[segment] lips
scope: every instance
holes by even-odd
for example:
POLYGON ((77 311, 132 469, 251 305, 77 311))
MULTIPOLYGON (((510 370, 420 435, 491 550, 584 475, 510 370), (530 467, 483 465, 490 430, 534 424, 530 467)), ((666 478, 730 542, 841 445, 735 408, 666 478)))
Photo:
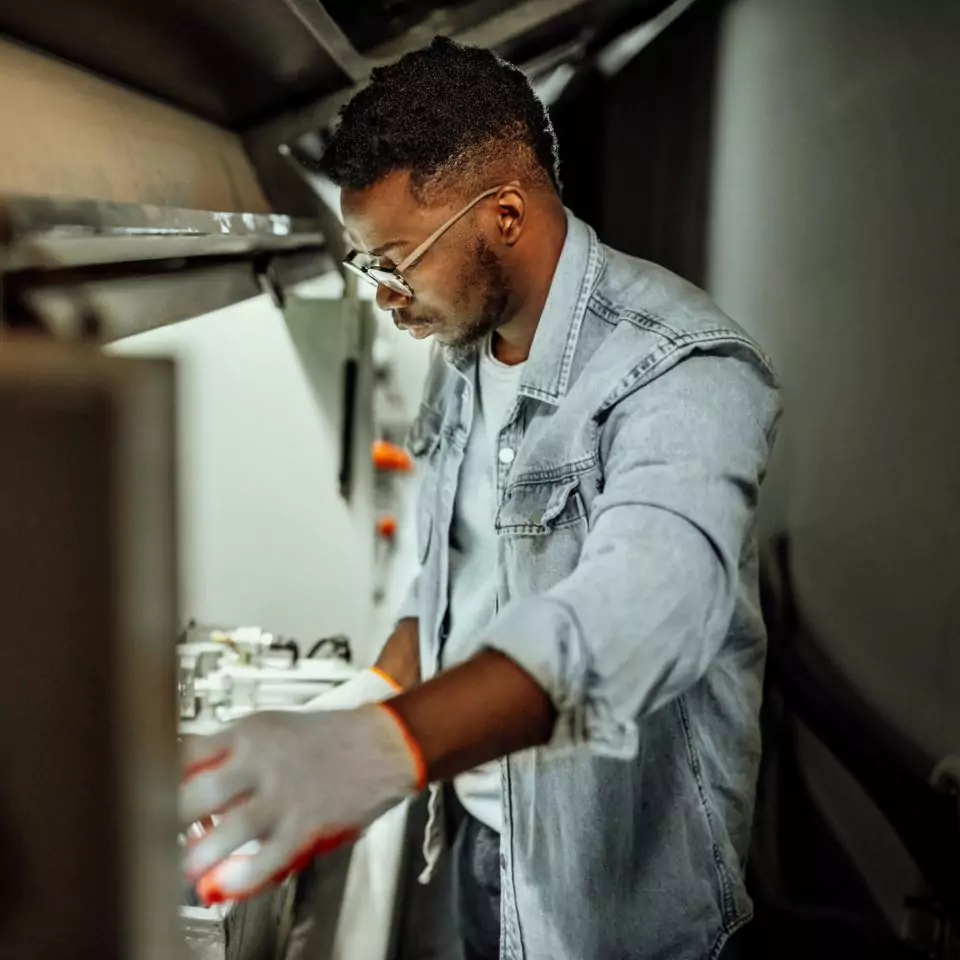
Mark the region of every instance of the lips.
POLYGON ((418 339, 422 339, 428 335, 433 326, 433 322, 429 320, 414 320, 409 317, 395 314, 394 319, 395 326, 399 329, 409 331, 412 336, 418 339))

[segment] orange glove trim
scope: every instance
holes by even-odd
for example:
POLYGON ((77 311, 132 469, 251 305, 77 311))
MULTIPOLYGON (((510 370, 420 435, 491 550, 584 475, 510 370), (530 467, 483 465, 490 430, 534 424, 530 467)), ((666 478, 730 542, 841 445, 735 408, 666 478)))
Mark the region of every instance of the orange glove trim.
POLYGON ((397 692, 403 692, 403 687, 382 669, 377 666, 374 666, 369 669, 384 680, 397 692))
POLYGON ((385 701, 374 704, 388 713, 400 729, 413 761, 416 775, 415 790, 419 792, 424 789, 428 781, 427 766, 423 753, 419 745, 395 709, 385 701))
POLYGON ((189 765, 183 770, 181 777, 181 783, 184 783, 202 773, 219 768, 228 760, 231 754, 230 750, 225 750, 214 756, 189 765))

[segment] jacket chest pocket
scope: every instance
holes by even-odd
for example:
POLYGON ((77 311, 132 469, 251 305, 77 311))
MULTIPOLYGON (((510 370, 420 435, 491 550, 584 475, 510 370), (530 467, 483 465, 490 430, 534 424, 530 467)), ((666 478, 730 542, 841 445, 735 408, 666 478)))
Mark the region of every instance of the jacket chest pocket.
POLYGON ((498 533, 514 536, 545 536, 556 530, 582 524, 586 530, 587 516, 583 500, 579 491, 579 478, 569 478, 563 481, 552 483, 523 483, 509 489, 499 510, 496 523, 498 533))
POLYGON ((509 489, 496 517, 496 527, 501 546, 510 598, 518 598, 545 591, 572 572, 577 565, 588 530, 588 516, 577 478, 567 480, 519 484, 509 489))

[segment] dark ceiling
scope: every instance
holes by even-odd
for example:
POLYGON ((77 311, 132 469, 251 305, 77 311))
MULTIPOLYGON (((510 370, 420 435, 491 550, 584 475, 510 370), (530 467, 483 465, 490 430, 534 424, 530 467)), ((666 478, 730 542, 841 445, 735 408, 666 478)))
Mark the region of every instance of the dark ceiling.
POLYGON ((420 0, 385 0, 378 4, 347 0, 275 0, 0 0, 0 32, 228 127, 241 130, 293 108, 300 107, 352 86, 350 67, 340 55, 342 68, 304 24, 304 17, 332 20, 335 36, 326 49, 351 51, 353 64, 384 61, 416 47, 435 34, 496 37, 492 47, 521 64, 577 39, 596 44, 650 17, 666 6, 668 0, 556 0, 556 15, 546 6, 518 0, 448 0, 447 4, 420 0), (290 7, 300 7, 300 18, 290 7))

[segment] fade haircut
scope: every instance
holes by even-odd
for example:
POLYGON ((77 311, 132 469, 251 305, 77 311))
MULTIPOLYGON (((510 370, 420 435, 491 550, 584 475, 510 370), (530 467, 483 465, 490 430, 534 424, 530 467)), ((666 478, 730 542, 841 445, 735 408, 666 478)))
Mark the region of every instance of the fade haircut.
POLYGON ((392 64, 373 71, 368 85, 357 93, 340 112, 340 123, 320 162, 320 171, 341 187, 364 190, 394 171, 410 171, 410 191, 421 204, 451 194, 473 194, 519 176, 529 183, 560 192, 559 163, 555 133, 546 110, 523 73, 488 49, 466 46, 439 36, 428 46, 408 54, 392 64))

